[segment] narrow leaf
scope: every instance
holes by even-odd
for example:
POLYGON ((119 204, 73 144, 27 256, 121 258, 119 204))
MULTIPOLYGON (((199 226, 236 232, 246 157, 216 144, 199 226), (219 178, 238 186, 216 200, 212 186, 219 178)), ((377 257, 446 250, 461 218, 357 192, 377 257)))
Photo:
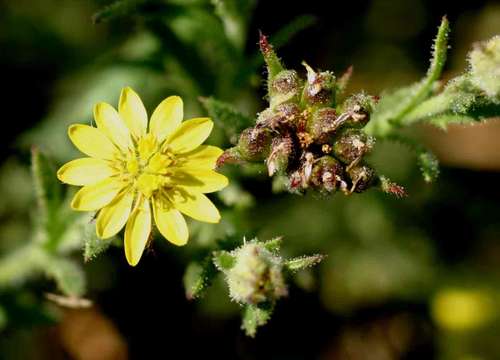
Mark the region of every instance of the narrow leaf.
POLYGON ((326 256, 321 254, 315 254, 317 255, 299 257, 286 261, 285 265, 287 269, 293 272, 312 267, 320 263, 326 256))
POLYGON ((37 149, 33 147, 31 161, 33 180, 38 204, 41 214, 47 222, 54 217, 57 210, 61 202, 61 185, 56 177, 56 171, 51 161, 41 152, 37 149))
POLYGON ((198 261, 194 261, 188 264, 183 279, 186 297, 186 298, 190 300, 201 297, 206 289, 212 282, 217 272, 216 268, 212 261, 211 256, 207 256, 205 259, 199 262, 198 261))

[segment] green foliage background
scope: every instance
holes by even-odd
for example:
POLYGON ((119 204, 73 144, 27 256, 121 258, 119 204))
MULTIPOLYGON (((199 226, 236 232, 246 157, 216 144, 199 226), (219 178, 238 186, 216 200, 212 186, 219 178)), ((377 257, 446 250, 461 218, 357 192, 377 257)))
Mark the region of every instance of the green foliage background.
MULTIPOLYGON (((464 12, 443 9, 439 14, 424 2, 372 1, 361 14, 348 15, 344 42, 325 29, 325 18, 311 15, 306 3, 299 13, 276 25, 269 13, 286 5, 248 0, 174 0, 68 1, 42 1, 0 2, 0 43, 4 49, 1 62, 20 72, 37 62, 52 75, 35 74, 17 104, 41 104, 40 118, 20 119, 14 115, 23 108, 9 110, 8 121, 25 122, 14 127, 15 139, 5 137, 0 177, 0 358, 14 359, 49 358, 61 352, 57 338, 55 349, 42 346, 46 333, 65 318, 65 310, 45 298, 45 292, 87 297, 96 303, 124 336, 131 358, 140 358, 159 350, 134 328, 146 325, 115 302, 147 304, 139 292, 149 299, 171 290, 174 299, 164 307, 156 306, 145 314, 163 319, 171 307, 185 302, 181 280, 185 281, 187 298, 195 298, 209 279, 213 284, 202 298, 183 307, 171 322, 182 330, 166 332, 179 347, 206 337, 220 347, 223 358, 352 358, 348 348, 356 348, 355 359, 372 359, 377 348, 389 355, 376 359, 418 358, 461 359, 494 359, 500 356, 498 318, 500 307, 500 223, 498 219, 498 154, 485 154, 492 163, 487 171, 446 167, 446 159, 439 178, 431 185, 422 181, 415 154, 428 180, 434 178, 434 158, 410 138, 428 139, 427 127, 412 126, 397 134, 387 134, 384 124, 398 118, 396 112, 405 112, 405 126, 423 119, 440 126, 451 121, 476 120, 469 106, 454 103, 457 93, 477 99, 464 61, 473 41, 484 40, 500 32, 500 6, 492 3, 464 12), (166 96, 178 93, 186 103, 186 118, 207 113, 217 122, 210 142, 227 148, 263 107, 263 60, 257 52, 257 29, 261 19, 268 19, 270 40, 295 67, 303 58, 312 65, 340 73, 351 63, 356 66, 349 92, 364 90, 371 94, 384 94, 371 133, 386 135, 389 141, 378 142, 371 161, 397 182, 405 185, 410 196, 402 201, 375 191, 349 197, 296 196, 285 193, 279 179, 269 180, 263 164, 224 168, 232 184, 213 198, 222 209, 223 221, 216 226, 191 222, 191 242, 180 250, 157 239, 137 270, 126 269, 119 238, 104 244, 94 236, 92 216, 73 213, 67 204, 74 190, 60 185, 54 175, 56 167, 78 155, 65 134, 70 123, 91 123, 92 105, 101 100, 116 105, 121 87, 130 86, 137 90, 149 111, 166 96), (272 321, 254 341, 239 338, 239 307, 230 301, 222 276, 212 278, 206 259, 211 250, 227 247, 227 251, 256 236, 263 241, 283 235, 283 254, 290 258, 306 254, 325 253, 329 257, 319 266, 297 274, 290 279, 290 298, 277 303, 276 324, 272 321), (443 12, 452 12, 452 48, 443 79, 456 78, 439 94, 410 109, 401 100, 418 91, 433 95, 435 79, 422 85, 433 33, 443 12), (438 295, 452 288, 466 295, 478 291, 491 309, 486 319, 465 330, 447 328, 433 310, 438 295), (391 89, 417 82, 390 99, 391 89), (325 31, 316 46, 315 26, 325 31), (154 285, 142 287, 137 283, 151 277, 154 285), (431 29, 420 43, 414 39, 427 28, 431 29), (287 340, 304 338, 301 346, 287 340), (408 50, 406 41, 418 47, 408 50), (293 45, 307 40, 308 46, 293 45), (217 336, 229 336, 225 343, 217 336)), ((480 318, 485 305, 473 297, 468 307, 457 308, 472 319, 480 318)))

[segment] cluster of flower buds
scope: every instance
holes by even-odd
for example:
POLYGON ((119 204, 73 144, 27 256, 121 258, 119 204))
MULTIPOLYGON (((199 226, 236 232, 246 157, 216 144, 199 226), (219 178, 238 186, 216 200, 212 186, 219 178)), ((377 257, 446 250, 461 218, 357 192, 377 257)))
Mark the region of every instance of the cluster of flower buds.
POLYGON ((346 194, 363 191, 374 185, 399 195, 405 193, 403 189, 395 184, 391 186, 382 186, 380 178, 373 169, 366 164, 363 159, 373 148, 375 139, 364 132, 363 128, 368 122, 377 98, 362 93, 351 96, 338 105, 338 101, 351 73, 351 68, 339 80, 329 71, 317 72, 304 62, 307 78, 302 80, 297 71, 285 69, 265 36, 260 36, 260 47, 266 63, 268 74, 267 84, 269 107, 259 114, 255 126, 242 131, 236 146, 227 150, 218 160, 218 166, 228 163, 265 161, 270 176, 278 174, 287 176, 289 190, 293 192, 303 192, 307 189, 313 189, 325 193, 332 193, 339 190, 346 194))

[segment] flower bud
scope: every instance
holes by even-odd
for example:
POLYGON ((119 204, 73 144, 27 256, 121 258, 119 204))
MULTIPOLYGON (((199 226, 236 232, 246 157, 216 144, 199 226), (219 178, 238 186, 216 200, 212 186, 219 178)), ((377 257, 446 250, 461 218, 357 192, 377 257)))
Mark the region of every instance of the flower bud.
POLYGON ((269 129, 257 127, 252 128, 248 128, 243 131, 240 136, 238 143, 236 147, 243 160, 248 161, 261 161, 265 159, 269 154, 272 137, 271 131, 269 129))
POLYGON ((273 108, 277 105, 291 101, 297 101, 300 93, 301 87, 301 81, 296 71, 292 70, 283 70, 276 75, 273 79, 270 84, 269 92, 270 100, 270 107, 273 108))
POLYGON ((230 294, 233 299, 240 303, 253 305, 266 302, 273 302, 279 298, 287 295, 287 290, 282 271, 283 267, 281 258, 275 255, 265 248, 262 244, 251 242, 244 245, 233 252, 235 260, 234 266, 226 272, 230 294))
POLYGON ((335 156, 340 160, 346 164, 349 164, 360 159, 371 150, 374 144, 374 138, 365 134, 365 133, 360 130, 350 129, 342 133, 339 138, 335 142, 333 148, 335 156))
POLYGON ((257 121, 257 125, 260 127, 266 127, 276 131, 281 132, 282 130, 297 127, 298 123, 301 118, 301 113, 300 109, 297 104, 291 103, 284 103, 277 106, 273 109, 269 108, 259 114, 257 121))
POLYGON ((308 130, 309 134, 313 137, 314 141, 320 144, 325 144, 331 142, 332 137, 339 125, 337 121, 337 114, 335 109, 328 107, 318 109, 308 121, 308 130))
POLYGON ((294 146, 292 138, 288 135, 289 136, 278 137, 273 139, 271 147, 271 151, 269 156, 267 160, 267 164, 269 176, 272 176, 276 173, 284 173, 287 168, 294 151, 294 146))
POLYGON ((370 115, 374 108, 375 102, 373 97, 363 93, 359 93, 352 96, 347 99, 344 103, 344 112, 349 115, 344 123, 348 127, 355 127, 360 128, 366 125, 370 119, 370 115))
POLYGON ((343 173, 344 173, 343 168, 340 162, 334 158, 330 156, 324 156, 317 159, 314 164, 312 170, 311 175, 309 179, 309 185, 319 190, 323 190, 329 192, 333 192, 341 185, 343 173))
POLYGON ((307 72, 307 81, 304 88, 303 97, 308 104, 312 106, 329 106, 334 103, 335 93, 335 76, 330 71, 322 72, 316 72, 307 64, 304 61, 303 64, 306 68, 307 72))
POLYGON ((369 188, 373 184, 376 177, 375 171, 371 168, 365 165, 357 165, 352 167, 348 170, 348 174, 351 179, 352 185, 351 192, 355 192, 359 193, 363 192, 369 188))

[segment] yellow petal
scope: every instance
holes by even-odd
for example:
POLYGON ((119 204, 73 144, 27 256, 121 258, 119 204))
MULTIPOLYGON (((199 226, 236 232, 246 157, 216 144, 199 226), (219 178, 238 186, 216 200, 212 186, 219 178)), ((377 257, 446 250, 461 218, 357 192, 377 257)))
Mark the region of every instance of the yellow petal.
POLYGON ((141 257, 147 243, 151 230, 151 213, 149 201, 143 198, 138 206, 132 213, 128 222, 127 223, 125 231, 125 253, 128 263, 132 266, 136 266, 141 257))
POLYGON ((120 117, 117 111, 109 104, 102 102, 94 106, 94 116, 98 129, 106 135, 116 145, 122 150, 125 151, 129 147, 131 140, 129 131, 126 125, 120 117))
POLYGON ((110 203, 116 196, 123 186, 123 183, 115 178, 111 177, 94 184, 85 186, 77 192, 71 202, 71 206, 74 210, 85 211, 94 211, 102 208, 110 203))
POLYGON ((223 175, 211 170, 205 170, 184 168, 176 171, 172 178, 173 182, 181 186, 189 187, 192 191, 196 191, 202 193, 208 193, 221 190, 228 185, 228 179, 223 175))
POLYGON ((156 225, 162 235, 170 242, 176 245, 181 246, 186 244, 189 236, 187 224, 182 214, 170 204, 155 198, 153 202, 153 212, 156 225))
POLYGON ((118 150, 108 138, 98 129, 87 125, 77 124, 69 126, 68 134, 74 145, 82 152, 90 157, 104 159, 113 159, 118 150))
POLYGON ((132 135, 138 138, 146 134, 147 128, 147 112, 140 98, 130 87, 127 87, 122 90, 119 101, 119 114, 120 116, 128 127, 132 135))
POLYGON ((174 207, 186 215, 200 221, 211 223, 216 223, 220 221, 220 216, 219 212, 215 206, 204 194, 194 191, 193 191, 186 187, 180 187, 168 193, 168 196, 174 205, 174 207))
POLYGON ((57 176, 60 181, 68 184, 81 186, 94 184, 115 174, 117 172, 110 165, 108 161, 100 159, 90 158, 79 158, 71 161, 63 165, 57 172, 57 176))
POLYGON ((180 160, 183 167, 196 168, 210 169, 214 169, 216 164, 217 159, 223 154, 223 150, 217 147, 208 145, 202 145, 194 150, 185 154, 178 158, 180 160))
POLYGON ((174 132, 181 122, 183 118, 183 100, 178 96, 170 96, 161 102, 154 111, 150 123, 150 132, 155 135, 159 142, 161 142, 174 132))
POLYGON ((208 118, 195 118, 183 122, 177 129, 168 139, 167 143, 172 151, 179 154, 188 152, 193 150, 203 143, 207 138, 212 130, 213 126, 213 122, 208 118))
POLYGON ((130 214, 132 205, 134 198, 134 192, 127 190, 120 194, 107 206, 101 209, 97 218, 96 225, 96 230, 97 236, 104 240, 117 234, 124 226, 130 214))

